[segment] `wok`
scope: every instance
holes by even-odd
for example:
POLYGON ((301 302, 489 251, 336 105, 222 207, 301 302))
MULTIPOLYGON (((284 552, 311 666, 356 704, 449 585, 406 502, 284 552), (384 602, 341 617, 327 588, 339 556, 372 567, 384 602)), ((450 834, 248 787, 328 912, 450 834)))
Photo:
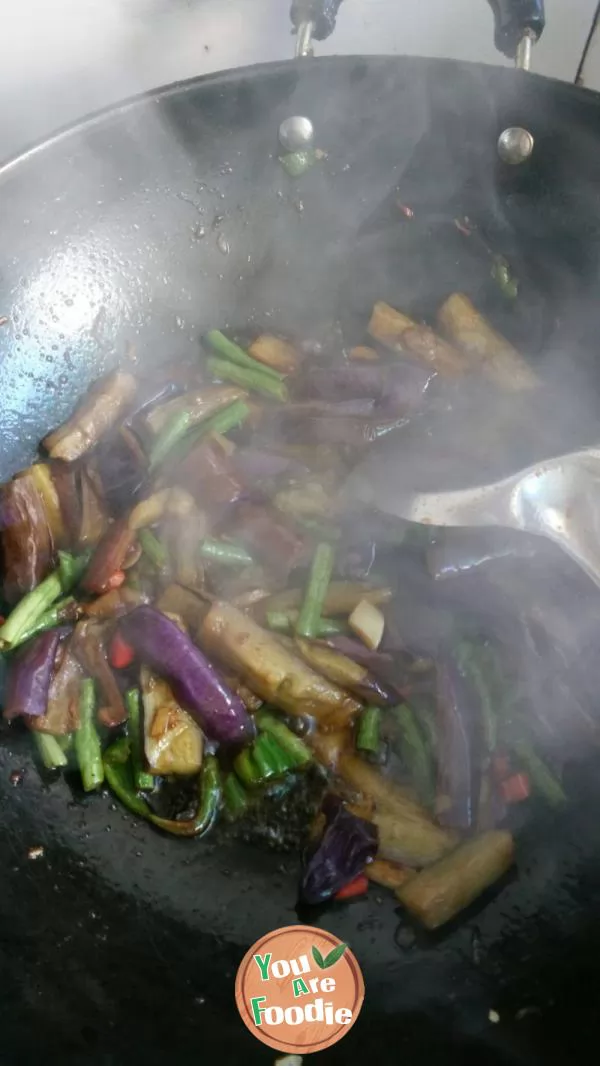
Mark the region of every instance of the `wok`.
MULTIPOLYGON (((304 335, 340 316, 351 331, 374 295, 355 276, 357 233, 385 232, 386 208, 397 186, 422 222, 408 265, 392 240, 378 253, 380 296, 408 306, 443 288, 454 252, 445 242, 447 219, 459 214, 486 215, 519 256, 540 310, 537 346, 571 344, 563 356, 574 373, 580 362, 593 371, 598 328, 600 100, 590 92, 523 73, 434 60, 345 57, 269 65, 210 76, 165 88, 88 119, 7 163, 0 172, 2 307, 0 381, 1 475, 8 475, 31 459, 39 439, 65 417, 88 384, 111 365, 136 357, 138 369, 191 353, 206 326, 266 322, 304 335), (290 113, 313 115, 326 162, 292 184, 276 162, 278 124, 290 113), (535 135, 535 154, 524 168, 507 168, 497 159, 496 136, 508 125, 523 125, 535 135), (433 233, 436 255, 424 254, 433 233)), ((105 796, 83 801, 64 781, 47 785, 33 767, 25 737, 4 727, 0 761, 2 808, 0 926, 2 1062, 33 1062, 49 1054, 65 1063, 158 1063, 166 1056, 181 1064, 218 1055, 222 1062, 267 1062, 271 1053, 249 1035, 236 1014, 233 996, 234 971, 249 945, 267 930, 294 922, 297 858, 211 838, 190 844, 165 838, 133 820, 105 796), (10 785, 11 770, 26 769, 21 786, 10 785), (34 863, 27 850, 39 844, 45 855, 34 863)), ((595 987, 600 973, 600 877, 594 775, 580 771, 580 802, 522 835, 519 876, 442 936, 411 941, 390 899, 371 891, 368 901, 330 911, 316 919, 351 944, 364 970, 367 993, 362 1017, 343 1043, 322 1054, 327 1062, 394 1061, 530 1063, 568 1060, 599 1034, 595 987), (489 1010, 500 1013, 500 1025, 489 1024, 489 1010)), ((476 297, 477 273, 472 267, 459 282, 476 297)))

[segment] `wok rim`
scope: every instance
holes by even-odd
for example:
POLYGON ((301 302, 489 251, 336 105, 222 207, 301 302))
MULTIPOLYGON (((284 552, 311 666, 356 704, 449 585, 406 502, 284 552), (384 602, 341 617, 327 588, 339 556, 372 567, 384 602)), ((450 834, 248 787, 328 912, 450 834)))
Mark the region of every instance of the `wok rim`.
POLYGON ((547 82, 556 91, 581 97, 582 102, 596 102, 600 107, 600 92, 549 76, 488 63, 427 56, 352 53, 341 55, 306 57, 301 60, 289 59, 229 68, 168 83, 136 93, 85 114, 80 118, 54 128, 45 138, 28 143, 14 155, 0 161, 0 183, 21 164, 25 164, 45 150, 49 150, 69 138, 82 134, 111 117, 133 111, 150 103, 157 104, 170 97, 189 92, 203 86, 218 87, 220 82, 227 85, 262 75, 275 75, 294 67, 298 70, 307 69, 315 65, 344 66, 359 62, 363 63, 396 66, 403 64, 427 65, 432 68, 471 71, 479 71, 501 81, 517 81, 523 79, 523 84, 547 82))

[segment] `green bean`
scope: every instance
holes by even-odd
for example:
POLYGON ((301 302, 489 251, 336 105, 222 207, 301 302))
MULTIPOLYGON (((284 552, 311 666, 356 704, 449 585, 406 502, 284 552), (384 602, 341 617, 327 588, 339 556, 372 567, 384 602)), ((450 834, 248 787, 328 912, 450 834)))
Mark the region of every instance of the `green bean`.
POLYGON ((314 638, 317 633, 323 605, 331 578, 334 561, 334 550, 331 544, 326 542, 321 542, 316 548, 312 564, 308 583, 296 626, 296 634, 309 638, 314 638))
POLYGON ((362 712, 359 721, 356 742, 356 748, 362 751, 377 753, 380 747, 381 712, 379 707, 373 706, 367 706, 362 712))
POLYGON ((549 805, 556 808, 562 806, 568 802, 567 797, 559 780, 534 749, 532 745, 526 740, 517 740, 512 745, 517 756, 528 772, 535 791, 541 795, 549 805))
POLYGON ((188 430, 193 423, 191 411, 183 411, 175 414, 171 417, 158 435, 151 449, 149 457, 149 464, 150 470, 154 469, 163 462, 176 445, 184 438, 188 430))
POLYGON ((78 556, 74 556, 70 553, 62 551, 58 552, 59 565, 58 569, 61 580, 62 592, 67 593, 80 580, 87 567, 92 555, 92 550, 90 549, 78 556))
POLYGON ((37 731, 33 731, 33 736, 42 762, 45 767, 50 770, 58 769, 67 765, 68 760, 59 743, 55 736, 37 731))
POLYGON ((35 588, 21 599, 0 628, 0 645, 12 647, 21 641, 23 633, 30 631, 61 594, 68 593, 84 572, 90 557, 88 552, 76 558, 61 551, 59 567, 35 588))
POLYGON ((126 693, 125 702, 128 713, 128 735, 130 742, 130 748, 134 782, 138 790, 150 790, 154 788, 155 783, 153 775, 144 769, 144 757, 142 727, 142 715, 140 694, 138 689, 132 688, 126 693))
POLYGON ((170 456, 172 462, 181 461, 200 440, 212 433, 217 433, 224 435, 241 425, 250 416, 250 408, 241 400, 237 400, 227 407, 211 416, 186 435, 170 456))
POLYGON ((104 774, 100 739, 96 727, 94 718, 95 710, 95 691, 93 679, 86 679, 81 683, 79 705, 79 714, 80 720, 79 727, 75 734, 75 750, 84 789, 87 792, 95 789, 104 781, 104 774))
POLYGON ((186 454, 195 443, 211 432, 225 433, 239 425, 249 416, 249 410, 242 400, 237 400, 209 416, 200 417, 197 411, 189 410, 175 413, 167 422, 156 438, 150 453, 150 468, 154 469, 168 458, 174 462, 182 454, 186 454))
POLYGON ((418 724, 420 728, 430 755, 434 759, 436 758, 438 745, 437 724, 437 718, 435 702, 434 698, 425 694, 415 694, 411 696, 411 706, 418 724))
POLYGON ((336 542, 340 540, 341 534, 340 529, 321 518, 313 517, 305 515, 293 514, 288 511, 296 525, 310 533, 312 536, 321 540, 336 542))
POLYGON ((58 626, 65 622, 74 621, 79 611, 79 606, 73 597, 66 597, 56 603, 45 612, 31 628, 21 634, 17 641, 11 645, 11 649, 17 647, 38 634, 58 626))
POLYGON ((227 360, 211 356, 207 360, 206 365, 209 373, 222 381, 230 381, 243 388, 270 396, 282 402, 288 401, 288 391, 283 381, 264 372, 262 366, 258 369, 240 366, 227 360))
POLYGON ((248 796, 244 788, 234 773, 229 773, 225 780, 223 788, 223 796, 225 809, 227 814, 230 819, 235 819, 244 814, 248 806, 248 796))
MULTIPOLYGON (((281 611, 275 611, 267 612, 266 617, 266 621, 268 628, 280 632, 288 632, 294 629, 298 619, 299 612, 291 609, 289 612, 281 611)), ((320 618, 317 628, 316 636, 321 638, 346 633, 347 629, 342 623, 330 618, 320 618)))
POLYGON ((200 549, 200 553, 203 558, 217 561, 224 565, 251 565, 254 561, 244 548, 239 545, 207 538, 202 543, 200 549))
POLYGON ((492 754, 497 747, 498 729, 498 723, 493 701, 491 689, 484 672, 482 664, 478 657, 478 649, 464 641, 457 650, 457 659, 461 669, 471 681, 478 695, 482 718, 484 742, 488 753, 492 754))
POLYGON ((143 552, 158 570, 163 570, 167 564, 168 556, 166 548, 156 535, 150 529, 141 529, 138 533, 138 539, 143 552))
POLYGON ((205 340, 212 349, 221 357, 243 367, 258 370, 275 379, 281 381, 283 376, 281 373, 255 359, 239 346, 230 340, 220 330, 211 330, 205 336, 205 340))
POLYGON ((265 711, 259 711, 255 718, 256 723, 259 729, 273 737, 288 757, 292 759, 294 767, 301 767, 312 761, 312 753, 306 744, 297 736, 279 719, 265 711))
POLYGON ((223 435, 240 426, 250 416, 250 410, 246 403, 242 400, 237 400, 228 407, 216 413, 206 420, 201 427, 202 431, 201 435, 207 435, 211 433, 217 433, 223 435))
POLYGON ((401 755, 409 771, 420 800, 425 806, 429 806, 433 803, 435 796, 435 788, 432 762, 426 745, 419 729, 415 715, 408 704, 404 704, 392 709, 392 714, 400 730, 401 740, 401 755))

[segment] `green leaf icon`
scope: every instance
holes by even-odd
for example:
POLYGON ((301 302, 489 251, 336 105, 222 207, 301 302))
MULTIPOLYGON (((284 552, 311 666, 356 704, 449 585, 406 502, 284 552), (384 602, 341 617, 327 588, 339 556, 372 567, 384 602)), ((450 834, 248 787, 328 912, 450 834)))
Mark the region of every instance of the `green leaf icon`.
POLYGON ((312 947, 312 956, 319 968, 324 969, 326 968, 326 963, 317 947, 314 944, 312 947))
POLYGON ((323 968, 329 968, 336 964, 338 960, 342 957, 348 945, 346 943, 342 943, 337 946, 327 955, 323 961, 323 968))

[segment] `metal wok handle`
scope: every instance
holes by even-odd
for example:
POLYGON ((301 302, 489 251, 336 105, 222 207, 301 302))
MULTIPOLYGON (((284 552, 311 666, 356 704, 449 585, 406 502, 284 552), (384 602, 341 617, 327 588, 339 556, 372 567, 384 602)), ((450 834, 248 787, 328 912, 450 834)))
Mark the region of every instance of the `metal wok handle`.
POLYGON ((290 16, 297 35, 296 56, 304 56, 312 54, 312 39, 324 40, 334 31, 338 10, 343 0, 292 0, 290 16))
POLYGON ((540 38, 545 26, 545 17, 544 0, 488 0, 493 11, 495 20, 495 41, 497 49, 510 58, 515 59, 518 67, 529 69, 533 44, 540 38))

